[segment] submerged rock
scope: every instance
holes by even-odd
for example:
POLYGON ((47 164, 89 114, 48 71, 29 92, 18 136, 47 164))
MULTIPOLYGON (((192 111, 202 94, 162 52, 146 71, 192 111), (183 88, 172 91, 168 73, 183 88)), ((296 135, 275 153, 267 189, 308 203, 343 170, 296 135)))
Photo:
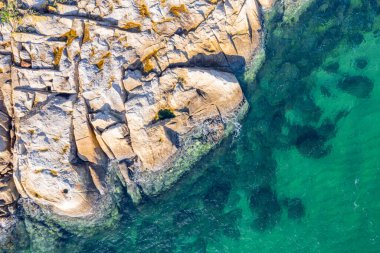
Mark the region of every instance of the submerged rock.
POLYGON ((256 214, 256 218, 254 221, 253 227, 255 230, 262 231, 273 228, 280 220, 281 211, 281 207, 277 197, 277 193, 273 191, 270 186, 264 185, 265 186, 260 186, 254 189, 249 199, 250 203, 250 207, 253 213, 256 214))
POLYGON ((305 216, 305 208, 303 203, 301 199, 299 198, 292 198, 290 199, 286 199, 285 201, 285 205, 288 210, 288 218, 291 219, 299 219, 305 216))
POLYGON ((355 32, 357 33, 350 33, 348 36, 348 43, 354 47, 355 46, 357 46, 361 44, 364 40, 364 35, 359 32, 355 32))
POLYGON ((350 94, 359 98, 364 98, 369 97, 374 87, 374 82, 367 77, 363 76, 350 76, 345 78, 338 83, 338 87, 342 90, 350 94))
POLYGON ((295 144, 296 147, 301 154, 305 156, 317 159, 321 158, 327 155, 330 151, 331 147, 326 145, 327 138, 319 133, 316 129, 310 127, 306 127, 302 129, 301 128, 301 133, 297 138, 295 144))
POLYGON ((367 67, 368 63, 367 59, 363 58, 365 57, 359 57, 361 58, 356 58, 355 61, 355 66, 359 69, 363 69, 367 67))
POLYGON ((323 68, 328 72, 332 73, 336 73, 340 70, 339 69, 340 66, 338 62, 333 62, 328 64, 323 68))
POLYGON ((210 187, 204 198, 204 204, 212 210, 214 209, 219 210, 223 210, 223 209, 226 204, 228 200, 229 194, 231 190, 231 184, 228 182, 218 182, 210 187))

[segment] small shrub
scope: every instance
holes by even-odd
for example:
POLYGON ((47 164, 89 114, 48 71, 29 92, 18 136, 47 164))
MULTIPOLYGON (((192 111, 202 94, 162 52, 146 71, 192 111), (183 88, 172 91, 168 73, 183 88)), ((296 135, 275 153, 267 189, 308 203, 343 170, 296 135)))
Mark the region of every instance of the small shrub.
POLYGON ((175 117, 175 115, 171 109, 160 109, 156 117, 156 120, 161 120, 170 119, 175 117))

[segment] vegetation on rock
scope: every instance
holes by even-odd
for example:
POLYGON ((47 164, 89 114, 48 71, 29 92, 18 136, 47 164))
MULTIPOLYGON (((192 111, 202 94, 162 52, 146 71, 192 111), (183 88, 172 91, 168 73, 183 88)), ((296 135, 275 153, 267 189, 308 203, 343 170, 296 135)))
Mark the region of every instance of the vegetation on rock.
POLYGON ((175 117, 175 115, 172 110, 173 109, 161 109, 157 114, 156 118, 157 120, 161 120, 170 119, 175 117))

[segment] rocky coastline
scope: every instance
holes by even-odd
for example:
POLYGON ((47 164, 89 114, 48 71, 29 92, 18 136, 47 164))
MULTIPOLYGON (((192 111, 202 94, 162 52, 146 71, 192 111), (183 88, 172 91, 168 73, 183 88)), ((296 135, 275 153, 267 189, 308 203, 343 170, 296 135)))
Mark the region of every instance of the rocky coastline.
POLYGON ((228 1, 212 0, 189 1, 132 0, 99 2, 94 0, 62 1, 45 1, 23 0, 16 2, 10 1, 1 7, 11 9, 18 14, 0 23, 0 246, 11 251, 18 244, 33 242, 37 250, 48 251, 64 231, 80 235, 89 234, 112 225, 118 220, 124 191, 128 192, 128 201, 136 205, 167 190, 197 161, 234 130, 234 126, 247 112, 248 106, 238 80, 238 73, 252 65, 258 65, 265 59, 264 44, 266 22, 281 11, 284 21, 294 20, 311 1, 237 0, 228 1))

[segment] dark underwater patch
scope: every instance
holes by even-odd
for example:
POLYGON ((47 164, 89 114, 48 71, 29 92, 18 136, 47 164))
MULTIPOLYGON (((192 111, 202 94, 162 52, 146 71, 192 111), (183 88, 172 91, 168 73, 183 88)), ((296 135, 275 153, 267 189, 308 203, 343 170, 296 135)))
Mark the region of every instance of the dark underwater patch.
POLYGON ((332 73, 337 73, 338 71, 340 66, 338 62, 332 62, 328 64, 324 67, 325 72, 326 71, 332 73))
POLYGON ((305 127, 302 132, 298 137, 296 140, 295 145, 298 151, 303 155, 307 157, 318 159, 323 157, 327 155, 330 151, 331 147, 326 147, 325 142, 326 142, 326 138, 320 134, 317 130, 311 127, 305 127))
POLYGON ((301 199, 299 198, 292 198, 290 199, 286 199, 285 201, 285 205, 288 210, 288 218, 291 219, 299 219, 305 216, 305 208, 303 203, 301 199))
POLYGON ((257 78, 261 89, 269 104, 273 107, 281 107, 285 100, 287 100, 292 93, 298 83, 298 79, 300 78, 300 71, 296 65, 289 62, 285 62, 280 65, 272 64, 264 64, 263 69, 265 70, 259 73, 257 78), (266 73, 263 76, 262 73, 266 73))
POLYGON ((218 210, 222 210, 226 204, 227 203, 229 194, 231 190, 231 184, 228 182, 217 182, 210 187, 205 196, 203 200, 205 205, 210 208, 212 208, 218 210))
MULTIPOLYGON (((333 122, 331 120, 327 119, 325 120, 324 120, 322 124, 318 129, 318 134, 324 137, 325 141, 335 136, 336 132, 336 123, 340 120, 337 120, 333 122)), ((340 117, 342 116, 338 115, 336 117, 337 119, 341 119, 340 117)))
POLYGON ((301 110, 301 115, 303 119, 304 122, 318 122, 322 114, 322 111, 320 107, 316 105, 314 101, 310 95, 304 95, 303 97, 299 96, 294 105, 300 112, 301 110))
POLYGON ((338 88, 339 88, 347 93, 359 98, 365 98, 369 97, 374 87, 374 84, 372 80, 371 81, 368 77, 362 76, 350 76, 345 78, 338 83, 338 88))
POLYGON ((358 58, 355 59, 355 64, 356 68, 361 69, 363 69, 367 67, 368 63, 367 59, 366 59, 362 57, 358 58))
POLYGON ((373 33, 375 37, 379 37, 380 35, 380 29, 376 29, 378 30, 373 31, 373 33))
POLYGON ((348 43, 352 46, 357 46, 361 44, 364 40, 364 36, 359 32, 354 32, 356 33, 352 33, 348 34, 348 39, 347 37, 348 43))
POLYGON ((190 226, 196 222, 198 221, 196 213, 192 210, 184 209, 177 212, 173 215, 173 225, 176 227, 181 229, 185 227, 190 226))
POLYGON ((272 190, 270 186, 260 186, 253 190, 250 197, 250 205, 251 211, 257 215, 257 217, 254 221, 253 226, 254 230, 263 231, 273 228, 280 220, 281 208, 279 201, 278 201, 276 192, 272 190))
POLYGON ((320 88, 321 94, 327 97, 331 97, 331 93, 329 89, 325 86, 321 86, 320 88))

